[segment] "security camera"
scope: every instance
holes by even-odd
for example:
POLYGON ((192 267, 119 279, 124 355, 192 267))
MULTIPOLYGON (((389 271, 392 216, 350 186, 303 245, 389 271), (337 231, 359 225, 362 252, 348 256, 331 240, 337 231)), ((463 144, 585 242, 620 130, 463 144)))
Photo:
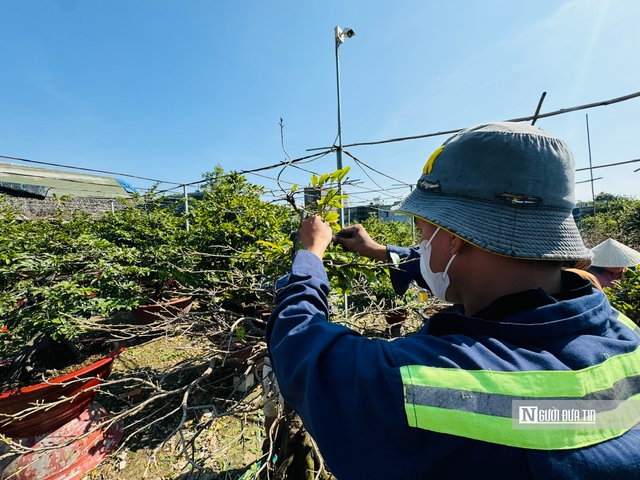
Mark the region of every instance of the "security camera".
POLYGON ((336 25, 335 30, 335 38, 337 43, 340 44, 344 43, 344 37, 351 38, 355 36, 355 32, 351 28, 347 28, 343 29, 336 25))
POLYGON ((354 30, 350 28, 344 28, 343 31, 343 35, 345 35, 349 38, 351 38, 356 35, 355 34, 354 30))

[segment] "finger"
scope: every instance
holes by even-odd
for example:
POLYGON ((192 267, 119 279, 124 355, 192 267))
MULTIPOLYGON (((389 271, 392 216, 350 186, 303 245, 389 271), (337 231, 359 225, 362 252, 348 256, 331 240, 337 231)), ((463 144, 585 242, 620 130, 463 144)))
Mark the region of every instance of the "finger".
POLYGON ((333 244, 341 246, 343 250, 348 252, 350 250, 345 244, 346 237, 334 236, 333 235, 332 240, 333 244))
POLYGON ((352 231, 346 231, 346 229, 343 229, 336 233, 336 236, 342 238, 351 238, 354 236, 354 232, 352 231))

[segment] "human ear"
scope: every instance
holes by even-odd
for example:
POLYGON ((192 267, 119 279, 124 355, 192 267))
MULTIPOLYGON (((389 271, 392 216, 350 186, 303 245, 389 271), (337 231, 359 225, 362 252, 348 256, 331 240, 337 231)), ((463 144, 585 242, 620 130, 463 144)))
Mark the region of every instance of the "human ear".
POLYGON ((457 254, 467 242, 464 240, 454 235, 452 235, 451 244, 451 254, 452 256, 457 254))

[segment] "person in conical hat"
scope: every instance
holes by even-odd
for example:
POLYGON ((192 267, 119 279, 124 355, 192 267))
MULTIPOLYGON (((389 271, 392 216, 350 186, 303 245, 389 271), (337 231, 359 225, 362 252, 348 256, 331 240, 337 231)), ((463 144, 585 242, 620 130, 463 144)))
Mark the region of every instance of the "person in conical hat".
POLYGON ((609 238, 592 249, 591 250, 593 254, 592 265, 589 270, 592 273, 597 277, 603 287, 614 288, 613 281, 621 279, 626 269, 640 264, 640 252, 633 249, 613 239, 609 238))

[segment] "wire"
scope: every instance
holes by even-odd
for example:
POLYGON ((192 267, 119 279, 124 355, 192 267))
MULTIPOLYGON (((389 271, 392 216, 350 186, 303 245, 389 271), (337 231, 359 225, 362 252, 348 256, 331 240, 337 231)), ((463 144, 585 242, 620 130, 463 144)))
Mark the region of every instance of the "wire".
MULTIPOLYGON (((317 159, 321 158, 329 153, 333 150, 330 147, 329 150, 325 152, 322 152, 291 160, 290 162, 280 162, 276 164, 271 165, 254 169, 246 170, 239 171, 234 173, 242 175, 249 174, 253 174, 256 172, 272 169, 296 163, 304 162, 306 160, 313 159, 317 159)), ((202 183, 206 183, 206 180, 199 180, 197 181, 191 182, 179 185, 189 186, 202 183)), ((228 176, 232 174, 224 174, 228 176)))
POLYGON ((580 168, 575 170, 576 172, 589 170, 593 169, 604 168, 620 165, 632 163, 640 161, 640 159, 635 159, 633 160, 632 160, 620 162, 609 164, 597 166, 580 168))
MULTIPOLYGON (((640 91, 634 93, 608 100, 558 110, 546 113, 506 120, 506 122, 523 122, 535 119, 546 118, 572 112, 601 106, 605 106, 629 100, 640 96, 640 91)), ((344 145, 342 148, 358 146, 374 145, 390 143, 410 140, 426 138, 457 133, 465 128, 460 128, 451 130, 414 136, 393 138, 385 140, 369 142, 361 142, 344 145)), ((323 150, 331 147, 318 147, 305 150, 308 151, 323 150)))
MULTIPOLYGON (((60 167, 76 170, 107 174, 149 181, 156 183, 173 184, 175 187, 157 192, 162 193, 182 187, 206 183, 206 179, 184 184, 128 174, 41 161, 4 155, 0 155, 1 158, 36 164, 60 167)), ((337 148, 334 141, 334 146, 306 149, 309 151, 326 150, 322 152, 283 162, 254 169, 238 171, 238 175, 251 174, 271 180, 278 180, 256 173, 262 171, 281 167, 292 166, 308 173, 317 174, 293 164, 314 161, 332 152, 337 148)), ((541 114, 536 111, 535 115, 506 120, 510 122, 520 122, 545 118, 581 110, 610 105, 640 97, 640 92, 634 93, 608 100, 558 110, 541 114)), ((401 137, 378 141, 353 143, 342 147, 347 147, 382 144, 437 136, 456 133, 464 129, 455 129, 421 135, 406 137, 401 137)), ((411 185, 381 172, 363 162, 347 151, 342 150, 349 156, 361 167, 365 167, 379 174, 409 187, 411 185)), ((576 169, 576 172, 593 169, 602 168, 638 162, 640 159, 626 161, 591 167, 576 169)), ((363 172, 382 190, 371 190, 359 193, 387 192, 393 189, 384 189, 374 181, 363 168, 363 172)), ((72 182, 90 184, 94 182, 84 182, 77 180, 64 180, 72 182)), ((294 182, 281 181, 293 186, 294 182)), ((401 198, 396 196, 389 195, 390 198, 401 198)), ((288 154, 285 149, 285 154, 290 158, 288 154)), ((139 188, 143 190, 149 189, 139 188)))
MULTIPOLYGON (((391 193, 390 192, 392 189, 381 187, 378 189, 368 189, 356 191, 352 190, 349 190, 350 194, 354 195, 359 194, 375 193, 385 195, 390 198, 404 198, 398 196, 391 193)), ((395 189, 399 188, 404 189, 408 187, 396 187, 395 189)))
POLYGON ((362 171, 369 179, 372 182, 378 187, 382 189, 383 187, 376 182, 363 167, 360 162, 356 159, 355 160, 356 164, 359 166, 362 171))
POLYGON ((239 171, 238 174, 244 174, 267 170, 283 166, 301 162, 305 160, 312 159, 318 159, 326 155, 332 151, 330 148, 328 151, 310 155, 292 160, 289 162, 280 162, 280 163, 264 167, 248 170, 239 171))
POLYGON ((390 179, 398 182, 403 184, 407 186, 409 186, 410 185, 405 182, 400 180, 383 173, 366 164, 347 151, 343 151, 345 153, 353 159, 360 164, 381 175, 390 179))
MULTIPOLYGON (((356 194, 349 192, 348 195, 350 200, 355 198, 363 202, 371 203, 372 199, 368 199, 360 196, 356 194)), ((404 196, 394 196, 386 194, 386 200, 400 200, 404 198, 404 196)), ((384 192, 380 192, 383 193, 384 195, 384 192)))
MULTIPOLYGON (((277 179, 273 177, 268 177, 268 176, 257 173, 252 173, 254 172, 250 173, 255 176, 256 176, 270 180, 274 181, 277 179)), ((289 185, 294 185, 297 183, 293 182, 292 182, 281 180, 282 183, 291 184, 289 185)), ((272 189, 271 192, 276 191, 272 189)))
POLYGON ((127 174, 107 171, 87 168, 73 166, 48 162, 39 161, 17 157, 8 156, 0 155, 0 158, 15 160, 24 162, 38 164, 61 167, 66 168, 77 170, 87 171, 127 177, 150 181, 157 183, 164 183, 180 185, 178 183, 165 181, 149 178, 127 174))
POLYGON ((310 174, 320 176, 320 174, 316 172, 303 168, 297 165, 291 165, 291 167, 292 167, 310 174))
POLYGON ((409 188, 407 187, 394 187, 392 188, 384 189, 384 188, 379 190, 375 189, 371 189, 355 191, 354 194, 372 193, 376 193, 385 192, 393 190, 404 189, 409 188))

